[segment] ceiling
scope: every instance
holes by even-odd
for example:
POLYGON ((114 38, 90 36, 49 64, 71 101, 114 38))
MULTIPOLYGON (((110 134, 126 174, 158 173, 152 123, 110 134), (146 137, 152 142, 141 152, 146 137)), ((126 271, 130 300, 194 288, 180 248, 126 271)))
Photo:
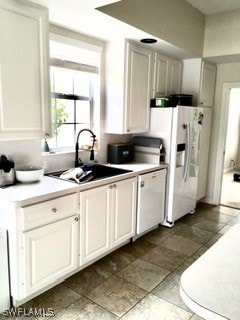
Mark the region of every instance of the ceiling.
MULTIPOLYGON (((46 7, 49 9, 49 18, 51 22, 64 27, 104 40, 108 40, 119 37, 126 38, 139 41, 142 38, 153 36, 146 33, 99 11, 94 9, 102 6, 120 1, 122 0, 64 0, 59 3, 59 0, 30 0, 46 7)), ((240 9, 240 0, 186 0, 188 2, 206 15, 219 12, 240 9)), ((174 46, 169 43, 158 38, 158 43, 153 47, 181 59, 189 58, 193 58, 194 56, 183 50, 174 46)))
POLYGON ((223 12, 227 11, 238 10, 240 9, 240 0, 185 0, 188 2, 193 6, 206 15, 223 12))

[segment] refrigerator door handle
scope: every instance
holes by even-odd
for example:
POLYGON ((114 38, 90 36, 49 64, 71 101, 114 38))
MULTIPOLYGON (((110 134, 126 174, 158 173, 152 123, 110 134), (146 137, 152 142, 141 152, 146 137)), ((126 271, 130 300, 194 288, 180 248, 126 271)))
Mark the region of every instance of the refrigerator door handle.
POLYGON ((183 178, 183 182, 185 182, 187 178, 188 168, 189 170, 190 158, 190 132, 191 126, 190 121, 188 124, 187 122, 186 140, 187 144, 186 153, 186 160, 185 165, 183 178))

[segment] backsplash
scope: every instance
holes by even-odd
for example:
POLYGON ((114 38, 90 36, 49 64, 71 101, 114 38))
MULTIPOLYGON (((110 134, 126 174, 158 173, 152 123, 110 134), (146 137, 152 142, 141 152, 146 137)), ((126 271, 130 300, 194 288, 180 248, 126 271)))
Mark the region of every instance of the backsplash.
POLYGON ((4 141, 0 141, 0 154, 5 154, 10 155, 13 159, 15 163, 15 166, 19 166, 27 164, 35 164, 42 165, 41 141, 41 140, 38 139, 34 140, 30 139, 28 140, 20 140, 4 141))
MULTIPOLYGON (((51 154, 42 155, 42 143, 40 139, 32 140, 30 139, 27 140, 0 141, 0 154, 5 154, 10 155, 13 159, 15 163, 15 167, 23 165, 43 165, 45 169, 45 173, 61 170, 64 170, 69 168, 74 167, 75 156, 74 152, 51 154)), ((117 142, 121 142, 123 143, 131 141, 131 135, 102 134, 100 141, 100 149, 96 151, 98 160, 101 163, 106 163, 107 159, 107 147, 108 143, 117 142)), ((90 155, 89 151, 80 151, 79 156, 83 162, 88 162, 90 155)))

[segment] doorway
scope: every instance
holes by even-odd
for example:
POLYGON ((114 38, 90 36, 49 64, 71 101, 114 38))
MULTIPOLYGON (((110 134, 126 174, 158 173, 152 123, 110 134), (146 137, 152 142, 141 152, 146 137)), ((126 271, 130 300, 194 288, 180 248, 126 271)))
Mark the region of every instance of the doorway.
POLYGON ((223 94, 228 95, 224 100, 228 102, 225 106, 227 113, 227 121, 226 134, 223 164, 222 178, 221 193, 220 204, 223 205, 235 208, 240 208, 240 182, 236 177, 237 173, 240 172, 240 86, 238 87, 233 86, 229 85, 229 90, 225 90, 223 94))

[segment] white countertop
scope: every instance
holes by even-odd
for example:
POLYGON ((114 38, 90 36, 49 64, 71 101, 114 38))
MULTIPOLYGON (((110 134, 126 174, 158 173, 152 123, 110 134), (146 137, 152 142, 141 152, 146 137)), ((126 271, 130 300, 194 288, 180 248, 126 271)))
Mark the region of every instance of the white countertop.
POLYGON ((238 320, 240 319, 240 224, 233 227, 215 244, 196 261, 182 274, 181 281, 181 295, 185 303, 197 314, 205 319, 214 320, 221 320, 225 319, 238 320))
POLYGON ((113 165, 107 164, 113 167, 121 168, 134 171, 131 172, 112 177, 86 183, 79 185, 75 183, 47 176, 44 176, 42 180, 38 182, 32 183, 17 183, 16 185, 5 188, 0 188, 0 202, 10 203, 16 206, 20 206, 24 205, 38 201, 42 201, 50 198, 60 196, 64 194, 75 192, 88 189, 97 187, 106 184, 113 183, 113 182, 133 177, 139 174, 147 172, 154 170, 166 168, 168 165, 161 165, 141 163, 132 162, 127 164, 121 165, 113 165))

